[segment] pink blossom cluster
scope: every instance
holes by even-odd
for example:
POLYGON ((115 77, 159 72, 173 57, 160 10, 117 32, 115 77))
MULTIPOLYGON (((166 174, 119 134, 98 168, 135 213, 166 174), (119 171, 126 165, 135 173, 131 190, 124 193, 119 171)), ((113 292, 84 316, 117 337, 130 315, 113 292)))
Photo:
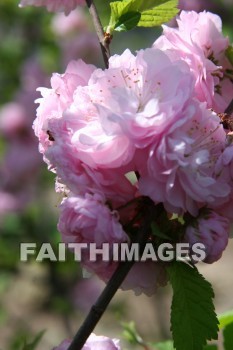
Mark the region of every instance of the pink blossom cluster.
POLYGON ((21 0, 20 4, 19 5, 20 7, 29 6, 35 6, 39 7, 44 6, 46 7, 48 11, 53 12, 61 11, 66 13, 65 14, 67 15, 79 5, 83 5, 85 1, 83 0, 21 0))
MULTIPOLYGON (((165 27, 163 35, 157 40, 152 48, 138 51, 134 56, 128 49, 120 55, 110 57, 108 70, 99 69, 80 60, 70 62, 64 74, 53 74, 50 88, 40 88, 41 96, 33 129, 40 142, 40 150, 49 169, 57 174, 56 190, 67 194, 61 205, 61 214, 58 227, 65 242, 110 243, 131 241, 127 227, 135 217, 138 199, 148 197, 156 205, 162 204, 168 218, 173 214, 192 217, 196 223, 195 231, 187 221, 186 238, 191 243, 196 241, 197 237, 207 245, 207 262, 217 261, 226 246, 229 234, 229 225, 232 215, 230 208, 233 196, 233 145, 226 141, 226 133, 217 114, 224 111, 233 95, 232 79, 226 73, 233 69, 224 52, 230 43, 222 34, 220 18, 210 13, 181 12, 177 29, 165 27), (211 216, 204 220, 200 213, 204 207, 209 209, 211 216)), ((122 289, 131 289, 151 295, 159 285, 164 285, 167 279, 164 265, 159 262, 136 262, 122 285, 122 289)), ((99 261, 92 263, 85 256, 82 265, 105 281, 109 279, 116 267, 116 263, 99 261)))
MULTIPOLYGON (((83 346, 82 350, 121 350, 120 346, 119 341, 118 339, 111 339, 105 336, 98 336, 93 333, 92 333, 87 340, 84 346, 83 346)), ((65 340, 57 347, 53 349, 56 350, 67 350, 72 342, 69 340, 65 340)))
POLYGON ((163 24, 163 35, 158 38, 154 43, 154 47, 159 48, 166 52, 172 61, 183 60, 188 64, 195 79, 195 94, 199 101, 206 102, 208 107, 213 109, 218 113, 223 112, 232 99, 233 91, 232 79, 233 77, 232 65, 227 58, 225 52, 229 45, 229 39, 223 36, 222 31, 222 23, 220 18, 216 15, 212 13, 204 11, 199 14, 193 11, 188 12, 182 11, 179 18, 177 20, 178 28, 173 29, 163 24))

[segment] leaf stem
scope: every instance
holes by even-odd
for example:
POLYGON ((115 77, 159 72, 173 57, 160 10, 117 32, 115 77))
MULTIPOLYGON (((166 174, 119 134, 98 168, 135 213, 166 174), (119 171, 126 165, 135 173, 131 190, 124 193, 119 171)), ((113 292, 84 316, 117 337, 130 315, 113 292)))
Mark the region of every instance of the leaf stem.
POLYGON ((109 65, 110 49, 109 50, 110 41, 108 36, 106 37, 98 14, 97 9, 93 1, 94 0, 86 0, 86 3, 88 7, 95 29, 96 33, 98 37, 102 53, 104 61, 105 66, 107 69, 109 65))

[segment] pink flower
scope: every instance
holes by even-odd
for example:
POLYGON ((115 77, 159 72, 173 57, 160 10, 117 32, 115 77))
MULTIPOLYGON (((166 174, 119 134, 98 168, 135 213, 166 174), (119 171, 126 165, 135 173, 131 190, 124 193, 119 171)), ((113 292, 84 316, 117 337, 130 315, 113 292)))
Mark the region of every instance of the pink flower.
MULTIPOLYGON (((124 231, 119 221, 118 214, 116 211, 112 211, 105 205, 103 196, 98 194, 92 195, 85 194, 85 197, 69 197, 62 202, 61 207, 61 211, 58 228, 62 235, 62 238, 65 243, 96 243, 97 247, 101 248, 103 243, 110 243, 109 257, 109 261, 103 261, 101 255, 97 255, 97 260, 93 262, 90 258, 90 248, 83 248, 81 255, 81 263, 88 271, 93 272, 101 279, 105 282, 109 280, 115 271, 118 265, 118 261, 113 261, 113 243, 129 243, 129 239, 124 231)), ((167 278, 164 266, 160 263, 149 261, 144 262, 136 262, 123 282, 121 288, 125 290, 133 289, 136 294, 144 293, 151 296, 157 290, 158 286, 165 285, 167 281, 167 278)))
POLYGON ((197 98, 201 101, 206 101, 209 107, 219 112, 223 112, 231 100, 233 92, 233 85, 226 70, 233 69, 225 55, 225 51, 229 45, 229 40, 223 36, 221 19, 216 15, 205 11, 198 14, 194 11, 188 12, 182 11, 178 20, 178 29, 174 28, 170 28, 164 25, 163 28, 163 35, 154 42, 154 47, 159 48, 166 51, 170 58, 175 61, 182 59, 188 64, 195 78, 195 91, 197 98))
POLYGON ((52 132, 54 118, 62 118, 62 121, 56 121, 56 126, 59 122, 61 127, 65 124, 70 133, 71 143, 76 147, 80 160, 93 167, 114 168, 129 164, 134 155, 135 147, 143 148, 150 143, 153 138, 159 134, 180 117, 179 113, 192 94, 193 88, 193 81, 187 65, 181 62, 172 63, 164 53, 158 50, 150 49, 140 51, 135 58, 128 49, 120 56, 115 55, 110 60, 109 70, 95 70, 91 76, 87 74, 86 87, 78 81, 80 62, 73 66, 74 81, 69 90, 67 88, 70 81, 69 66, 64 76, 55 76, 52 81, 53 90, 41 89, 44 98, 40 100, 37 119, 35 123, 35 133, 39 138, 42 145, 42 153, 50 144, 45 143, 45 129, 49 129, 48 122, 51 119, 50 126, 52 132), (43 138, 39 133, 43 130, 43 138))
POLYGON ((207 263, 212 263, 220 259, 221 256, 228 243, 230 227, 230 224, 229 220, 211 210, 208 214, 205 214, 197 220, 194 225, 187 227, 185 234, 185 240, 192 245, 196 243, 200 243, 204 244, 206 257, 204 261, 207 263))
POLYGON ((135 57, 128 49, 121 56, 115 55, 110 58, 108 71, 96 70, 93 74, 89 83, 90 89, 89 94, 94 102, 97 106, 102 126, 107 134, 119 134, 123 132, 133 143, 136 147, 143 148, 147 146, 155 136, 159 136, 170 125, 179 118, 179 114, 192 95, 194 83, 188 67, 183 61, 172 63, 165 53, 160 50, 146 49, 138 52, 135 57), (120 125, 122 131, 117 126, 120 125))
POLYGON ((230 178, 226 182, 225 170, 223 164, 216 172, 215 164, 220 157, 225 148, 225 132, 219 122, 218 116, 214 113, 205 109, 205 105, 200 105, 194 102, 188 106, 183 118, 176 122, 163 136, 159 141, 154 143, 149 152, 147 167, 141 175, 139 185, 139 189, 141 193, 148 196, 156 202, 163 202, 168 212, 181 214, 187 211, 196 217, 198 208, 207 204, 213 207, 220 205, 228 200, 232 185, 230 178))
POLYGON ((130 183, 125 176, 128 172, 136 170, 137 148, 142 149, 146 148, 155 138, 160 136, 167 128, 180 118, 184 107, 192 96, 193 88, 193 79, 185 62, 173 62, 160 50, 149 49, 140 51, 135 57, 128 49, 120 56, 116 55, 111 58, 109 69, 103 70, 84 65, 83 61, 72 62, 63 76, 55 75, 52 79, 52 89, 42 89, 43 98, 39 100, 40 104, 34 126, 35 132, 40 141, 40 150, 44 155, 50 169, 56 172, 61 181, 65 183, 69 189, 76 194, 86 192, 89 186, 89 192, 98 190, 103 191, 108 199, 115 201, 116 194, 120 202, 133 198, 137 188, 130 183), (84 79, 79 78, 82 70, 84 79))
POLYGON ((84 242, 87 243, 96 243, 98 247, 104 243, 127 242, 128 238, 118 220, 118 215, 116 211, 112 211, 106 206, 104 197, 99 194, 90 195, 86 193, 85 197, 69 197, 62 202, 61 207, 61 213, 58 226, 59 231, 62 233, 63 242, 69 243, 70 241, 80 243, 84 242))
POLYGON ((97 255, 97 261, 90 261, 90 252, 89 247, 83 249, 81 255, 83 266, 88 270, 93 271, 102 279, 106 282, 111 276, 118 265, 111 258, 113 243, 117 243, 128 242, 128 237, 124 231, 119 221, 117 212, 111 211, 105 204, 105 199, 99 194, 92 195, 86 194, 85 197, 69 197, 62 202, 61 207, 61 211, 58 225, 58 229, 62 235, 62 240, 66 243, 95 243, 97 247, 101 248, 103 243, 108 243, 110 246, 109 257, 109 261, 102 261, 101 255, 97 255))
POLYGON ((70 131, 62 119, 58 120, 54 120, 48 127, 53 130, 54 143, 50 141, 51 145, 46 152, 46 156, 49 160, 49 166, 50 170, 55 170, 60 181, 67 185, 70 190, 76 195, 95 192, 104 192, 105 196, 110 200, 115 207, 133 198, 135 193, 136 189, 124 175, 129 171, 124 167, 117 169, 103 169, 95 167, 93 168, 80 160, 80 155, 76 147, 71 143, 70 131), (58 125, 55 130, 55 123, 58 125))
POLYGON ((45 88, 41 88, 37 89, 42 93, 42 98, 37 100, 40 105, 37 110, 37 117, 33 125, 36 136, 39 138, 40 144, 40 149, 41 153, 44 153, 48 146, 51 145, 47 131, 48 131, 48 121, 52 118, 61 118, 64 110, 69 106, 73 99, 73 95, 75 90, 78 86, 85 86, 87 83, 95 67, 94 66, 85 64, 81 59, 77 61, 71 61, 67 67, 65 73, 61 75, 57 73, 52 75, 51 81, 51 85, 52 89, 45 88))
MULTIPOLYGON (((112 339, 105 336, 98 336, 93 333, 92 333, 87 340, 85 344, 82 349, 83 350, 121 350, 120 345, 120 341, 117 339, 112 339)), ((64 340, 59 346, 53 349, 54 350, 67 350, 71 343, 72 342, 68 340, 64 340)))
POLYGON ((67 15, 79 5, 84 5, 84 0, 21 0, 20 4, 19 5, 20 7, 29 6, 29 5, 34 6, 40 7, 41 6, 46 6, 47 10, 51 12, 55 12, 60 11, 65 12, 66 16, 67 15))

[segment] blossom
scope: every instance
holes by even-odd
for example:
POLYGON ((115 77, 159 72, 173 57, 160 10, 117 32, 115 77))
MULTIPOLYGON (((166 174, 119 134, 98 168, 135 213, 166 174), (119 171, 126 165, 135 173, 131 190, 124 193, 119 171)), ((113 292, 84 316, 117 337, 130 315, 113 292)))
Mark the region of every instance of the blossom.
POLYGON ((80 258, 83 265, 87 270, 94 271, 99 277, 105 281, 110 278, 117 266, 117 264, 111 260, 112 249, 113 243, 128 242, 128 237, 124 231, 118 219, 117 212, 113 212, 106 206, 104 197, 98 194, 91 195, 87 194, 83 197, 69 197, 63 201, 60 207, 61 211, 58 225, 58 229, 61 233, 63 242, 68 243, 86 243, 88 246, 82 250, 80 258), (103 243, 107 243, 110 244, 108 261, 102 261, 101 257, 98 254, 96 261, 90 261, 89 243, 95 243, 98 248, 102 247, 103 243))
POLYGON ((193 86, 193 79, 185 62, 172 63, 165 53, 154 49, 141 50, 135 57, 128 49, 121 55, 114 55, 109 62, 109 69, 103 70, 85 64, 81 60, 70 63, 64 75, 54 75, 51 81, 52 89, 41 88, 42 98, 38 100, 40 104, 37 111, 37 118, 34 123, 34 130, 40 141, 40 149, 51 170, 55 171, 60 179, 74 194, 85 193, 89 187, 89 192, 97 191, 103 191, 108 199, 115 201, 116 193, 120 202, 132 199, 137 189, 126 178, 126 173, 136 170, 137 154, 137 149, 144 149, 152 142, 155 137, 159 137, 173 123, 181 117, 183 108, 192 96, 193 86))
POLYGON ((39 7, 42 6, 46 6, 47 10, 51 12, 55 12, 60 11, 65 12, 66 16, 67 15, 79 5, 83 5, 84 4, 84 0, 21 0, 19 7, 30 6, 35 6, 39 7))
MULTIPOLYGON (((99 278, 106 282, 110 279, 118 266, 119 262, 113 260, 113 243, 129 243, 129 238, 123 229, 119 221, 119 214, 115 211, 111 211, 106 205, 103 196, 98 194, 92 195, 87 194, 83 197, 69 197, 62 202, 61 207, 61 211, 58 228, 62 235, 62 238, 65 243, 87 243, 85 244, 96 243, 97 248, 102 248, 103 243, 108 243, 109 253, 105 262, 98 254, 95 262, 91 261, 90 256, 90 250, 89 246, 82 249, 81 260, 83 267, 90 272, 94 272, 99 278)), ((145 262, 135 262, 129 273, 126 277, 121 286, 123 290, 133 289, 137 295, 143 293, 151 295, 156 291, 158 287, 167 283, 167 278, 164 266, 158 262, 147 261, 145 262)))
POLYGON ((112 211, 106 206, 104 197, 99 194, 86 194, 84 197, 78 196, 77 197, 71 196, 64 200, 61 205, 61 213, 58 226, 59 231, 62 233, 63 242, 68 243, 72 240, 72 242, 81 243, 81 242, 90 243, 94 242, 99 246, 106 242, 108 243, 119 242, 127 242, 128 238, 119 222, 117 213, 116 211, 112 211))
POLYGON ((233 90, 233 85, 231 81, 232 77, 227 73, 232 67, 225 54, 225 51, 229 45, 229 39, 224 37, 222 33, 222 25, 220 17, 216 15, 205 11, 198 14, 193 11, 187 12, 183 10, 177 20, 178 28, 171 28, 165 25, 163 27, 163 35, 154 42, 154 47, 164 50, 174 61, 182 59, 190 66, 190 69, 195 78, 195 91, 197 98, 201 101, 206 101, 209 107, 219 112, 223 112, 231 101, 233 90))
POLYGON ((50 142, 54 145, 48 148, 46 155, 50 160, 49 165, 50 170, 54 169, 60 181, 68 186, 68 189, 77 195, 83 195, 86 193, 91 193, 95 192, 104 193, 109 200, 111 200, 113 205, 116 206, 121 204, 133 198, 136 190, 129 180, 124 176, 128 171, 123 166, 119 169, 107 169, 93 168, 80 160, 79 153, 74 145, 70 141, 70 134, 65 127, 61 129, 60 124, 55 132, 54 122, 53 124, 53 134, 55 142, 50 142))
MULTIPOLYGON (((98 336, 93 333, 92 333, 87 340, 85 344, 82 349, 83 350, 120 350, 120 343, 118 339, 112 339, 105 336, 98 336)), ((71 343, 71 341, 69 340, 64 340, 59 346, 53 349, 54 350, 67 350, 71 343)))
POLYGON ((179 114, 185 104, 192 95, 193 87, 194 83, 188 67, 184 62, 178 62, 172 63, 165 53, 160 50, 147 49, 138 51, 136 57, 127 49, 121 56, 115 55, 109 59, 109 70, 96 70, 91 77, 89 85, 91 85, 89 93, 93 102, 97 105, 101 120, 104 129, 107 133, 120 132, 116 125, 120 125, 123 132, 133 143, 136 147, 143 148, 147 146, 155 136, 159 136, 170 125, 179 118, 179 114))
MULTIPOLYGON (((153 205, 160 204, 165 218, 172 213, 180 215, 188 212, 195 218, 203 207, 207 207, 220 215, 222 206, 226 205, 232 197, 232 164, 228 153, 231 146, 226 141, 226 133, 217 114, 208 108, 219 103, 214 90, 218 83, 223 91, 226 87, 223 66, 217 65, 212 56, 222 62, 226 59, 223 53, 228 42, 221 34, 221 24, 216 16, 204 13, 197 15, 182 13, 178 29, 165 29, 165 33, 157 45, 162 49, 154 48, 139 51, 134 55, 127 49, 120 55, 113 55, 109 61, 109 68, 103 70, 86 64, 81 60, 70 62, 64 74, 53 74, 50 89, 40 88, 42 98, 38 100, 39 104, 34 129, 40 143, 40 150, 50 170, 57 174, 57 190, 64 191, 69 196, 62 201, 58 228, 65 243, 87 244, 81 253, 81 264, 89 272, 94 273, 106 283, 110 280, 120 263, 114 260, 114 243, 125 243, 129 248, 131 234, 140 229, 143 218, 137 215, 142 208, 137 200, 146 195, 150 209, 158 209, 153 205), (98 254, 94 262, 90 257, 91 246, 92 242, 100 249, 106 242, 109 247, 107 260, 98 254), (207 43, 207 36, 200 37, 198 30, 205 20, 211 41, 207 43), (186 30, 188 19, 191 24, 191 30, 187 30, 187 35, 181 35, 182 30, 186 30)), ((165 266, 159 261, 135 262, 121 286, 123 290, 133 289, 136 294, 144 293, 150 295, 167 282, 165 266)), ((212 240, 209 245, 208 261, 213 262, 219 255, 221 249, 212 250, 212 240)), ((220 228, 226 228, 226 218, 220 222, 220 228)), ((216 235, 221 234, 221 230, 217 228, 216 235)), ((223 238, 221 247, 227 242, 223 238)))
MULTIPOLYGON (((51 80, 52 89, 41 88, 42 98, 37 101, 41 104, 37 110, 37 117, 33 125, 35 133, 40 142, 40 152, 44 154, 44 159, 49 164, 49 169, 56 172, 59 178, 64 183, 76 194, 82 194, 88 191, 91 192, 99 190, 101 192, 104 188, 105 194, 117 202, 120 202, 131 199, 135 190, 125 176, 128 170, 123 167, 118 171, 109 169, 103 171, 100 169, 88 159, 84 163, 81 155, 81 151, 77 148, 75 140, 73 136, 74 132, 90 124, 92 128, 91 119, 94 118, 94 125, 100 132, 99 139, 103 143, 101 128, 96 119, 95 114, 96 108, 90 101, 90 97, 85 95, 87 94, 81 89, 87 85, 91 75, 95 68, 94 66, 85 64, 82 60, 70 62, 64 74, 54 74, 51 80), (74 92, 77 96, 79 110, 75 109, 75 115, 71 104, 74 98, 74 92)), ((111 147, 114 141, 106 135, 105 140, 108 148, 98 152, 99 163, 113 158, 113 153, 111 147)), ((115 145, 116 153, 116 163, 119 158, 118 152, 121 156, 125 151, 130 152, 127 148, 128 143, 125 137, 121 137, 115 145), (126 143, 124 147, 120 146, 120 142, 126 143)), ((92 157, 90 148, 88 158, 92 157)), ((90 137, 94 136, 90 132, 90 137)))
POLYGON ((203 261, 207 263, 212 263, 220 259, 221 256, 228 243, 229 233, 230 229, 229 220, 213 211, 209 211, 211 212, 199 217, 194 224, 187 227, 185 234, 185 240, 191 245, 196 243, 200 243, 204 244, 206 257, 203 261))
POLYGON ((45 88, 39 88, 38 90, 41 92, 42 98, 37 100, 40 105, 37 110, 37 117, 33 125, 34 130, 35 134, 39 139, 40 143, 40 150, 43 154, 47 148, 51 143, 47 134, 48 128, 48 120, 52 118, 61 118, 63 112, 69 105, 72 101, 74 92, 77 86, 82 86, 86 85, 95 67, 94 66, 85 64, 81 59, 77 61, 71 61, 68 65, 66 70, 64 74, 60 74, 56 73, 52 75, 51 82, 51 89, 45 88))
POLYGON ((226 181, 225 175, 221 172, 224 168, 223 164, 216 172, 215 164, 222 154, 225 148, 225 132, 219 122, 218 116, 214 113, 206 109, 205 105, 194 102, 188 106, 185 116, 174 124, 160 140, 149 149, 149 157, 147 163, 147 167, 141 177, 139 184, 139 189, 141 193, 148 196, 156 202, 163 202, 168 212, 181 214, 187 211, 195 217, 198 212, 198 208, 207 204, 213 206, 220 205, 228 200, 230 193, 232 184, 230 178, 226 181))

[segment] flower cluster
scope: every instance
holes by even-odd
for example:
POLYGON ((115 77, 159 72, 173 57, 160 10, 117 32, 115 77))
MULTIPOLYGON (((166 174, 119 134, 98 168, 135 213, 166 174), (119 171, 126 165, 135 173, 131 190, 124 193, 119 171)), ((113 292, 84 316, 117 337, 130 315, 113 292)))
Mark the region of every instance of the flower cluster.
MULTIPOLYGON (((148 197, 153 208, 150 220, 160 226, 160 231, 166 230, 165 225, 172 227, 172 214, 192 219, 185 221, 182 239, 194 244, 198 240, 207 244, 206 262, 213 262, 219 258, 228 241, 231 213, 228 209, 233 197, 232 164, 233 147, 226 139, 226 133, 217 113, 223 113, 233 95, 232 67, 225 54, 229 40, 222 35, 220 18, 210 13, 181 12, 177 28, 164 27, 164 33, 154 44, 152 48, 141 50, 134 56, 128 49, 121 55, 115 55, 110 58, 108 70, 99 69, 80 60, 70 62, 64 74, 53 74, 50 88, 39 88, 42 93, 33 130, 40 141, 40 150, 50 170, 57 174, 56 190, 65 192, 67 196, 61 204, 61 215, 58 227, 65 242, 109 243, 134 241, 136 232, 142 221, 143 206, 149 205, 144 199, 148 197), (205 207, 212 214, 207 218, 203 218, 200 213, 205 207), (194 218, 197 222, 194 230, 192 223, 194 218), (162 204, 162 214, 157 213, 162 204)), ((157 287, 166 283, 165 267, 161 262, 136 262, 122 286, 123 289, 133 289, 138 293, 143 292, 149 295, 155 292, 157 287)), ((105 281, 109 279, 116 267, 116 262, 91 262, 84 257, 82 265, 105 281)))
POLYGON ((188 12, 182 11, 178 20, 177 19, 178 28, 174 29, 164 25, 163 28, 163 35, 154 42, 154 47, 164 50, 173 61, 179 60, 183 60, 188 64, 195 79, 195 93, 198 100, 206 102, 208 107, 213 109, 219 113, 224 111, 232 99, 233 93, 233 86, 232 81, 233 75, 232 66, 226 56, 225 52, 229 45, 229 40, 222 35, 222 26, 221 19, 215 14, 208 12, 197 13, 193 11, 188 12))

